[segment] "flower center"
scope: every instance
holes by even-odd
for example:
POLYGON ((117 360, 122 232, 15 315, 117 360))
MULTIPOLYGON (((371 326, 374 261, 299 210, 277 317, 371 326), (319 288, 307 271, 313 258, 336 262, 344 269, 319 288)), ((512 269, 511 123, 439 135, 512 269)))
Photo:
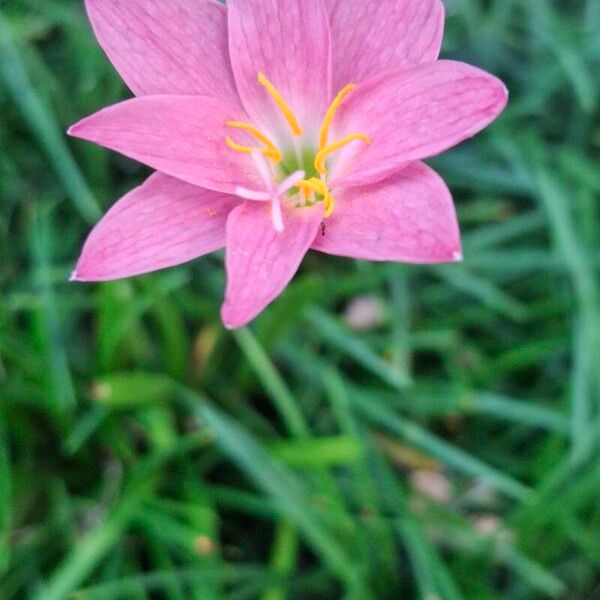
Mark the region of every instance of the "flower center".
MULTIPOLYGON (((271 161, 274 172, 273 178, 276 182, 280 177, 289 178, 294 172, 303 171, 306 178, 294 183, 292 197, 296 198, 296 206, 308 206, 324 201, 325 217, 330 217, 334 210, 334 199, 327 183, 328 170, 327 162, 332 154, 356 141, 360 141, 367 145, 371 143, 371 138, 363 133, 352 133, 334 142, 329 141, 330 130, 334 119, 345 98, 357 88, 356 84, 349 84, 341 90, 328 108, 318 136, 318 148, 311 147, 302 148, 294 138, 291 152, 283 153, 272 139, 250 123, 235 121, 229 121, 224 124, 233 129, 244 131, 257 141, 261 146, 242 145, 229 136, 224 140, 228 147, 237 152, 255 156, 258 154, 271 161)), ((284 117, 294 137, 301 138, 304 132, 292 109, 277 89, 263 73, 258 73, 258 81, 266 90, 284 117)))

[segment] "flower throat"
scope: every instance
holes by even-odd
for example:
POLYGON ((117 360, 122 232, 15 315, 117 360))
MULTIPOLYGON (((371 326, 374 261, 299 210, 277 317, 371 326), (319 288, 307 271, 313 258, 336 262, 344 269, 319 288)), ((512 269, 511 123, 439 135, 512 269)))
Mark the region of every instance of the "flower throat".
MULTIPOLYGON (((330 217, 334 210, 334 200, 327 184, 327 161, 330 155, 355 141, 361 141, 366 144, 371 144, 371 137, 362 133, 349 134, 334 142, 329 142, 330 129, 335 116, 346 97, 356 89, 356 84, 349 84, 340 91, 328 109, 320 129, 318 140, 318 149, 301 149, 298 144, 294 144, 294 150, 284 154, 273 141, 256 127, 250 123, 239 121, 228 121, 224 124, 229 128, 244 131, 249 134, 262 145, 256 147, 239 144, 231 137, 226 137, 225 144, 234 151, 250 155, 258 151, 268 159, 284 178, 299 169, 306 173, 306 178, 298 182, 295 187, 298 192, 299 206, 308 206, 321 201, 325 203, 325 216, 330 217)), ((291 108, 274 85, 267 78, 263 73, 258 73, 258 81, 266 90, 284 117, 294 137, 299 138, 304 135, 304 131, 291 108)))

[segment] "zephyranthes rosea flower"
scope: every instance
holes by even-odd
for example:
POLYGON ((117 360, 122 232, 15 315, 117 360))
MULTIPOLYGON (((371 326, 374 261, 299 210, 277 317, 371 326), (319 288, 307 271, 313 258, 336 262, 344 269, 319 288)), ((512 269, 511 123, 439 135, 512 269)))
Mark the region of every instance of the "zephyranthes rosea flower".
POLYGON ((508 98, 505 86, 493 76, 463 63, 437 60, 443 34, 444 12, 440 0, 229 0, 226 7, 213 0, 87 0, 87 9, 98 40, 136 98, 107 108, 72 126, 70 133, 124 154, 157 170, 143 185, 119 200, 90 234, 74 274, 75 281, 98 281, 128 277, 179 264, 225 247, 228 283, 221 317, 228 328, 245 325, 279 295, 293 277, 308 249, 367 260, 424 263, 453 262, 461 259, 460 235, 451 195, 440 177, 420 161, 438 154, 482 130, 502 111, 508 98))

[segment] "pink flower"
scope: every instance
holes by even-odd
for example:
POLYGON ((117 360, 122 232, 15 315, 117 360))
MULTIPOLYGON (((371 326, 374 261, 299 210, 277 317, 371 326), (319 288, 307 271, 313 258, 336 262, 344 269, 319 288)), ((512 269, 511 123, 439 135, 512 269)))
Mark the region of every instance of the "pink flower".
POLYGON ((506 107, 507 89, 497 78, 463 63, 437 60, 443 32, 444 12, 440 0, 231 0, 227 8, 213 0, 86 0, 87 9, 98 40, 136 98, 106 108, 73 126, 69 133, 124 154, 159 171, 116 203, 90 234, 72 278, 81 281, 102 281, 132 276, 179 264, 225 247, 228 282, 221 318, 231 329, 248 323, 279 295, 293 277, 308 249, 367 260, 424 263, 454 262, 461 259, 460 235, 451 195, 440 177, 420 161, 442 152, 485 128, 506 107))

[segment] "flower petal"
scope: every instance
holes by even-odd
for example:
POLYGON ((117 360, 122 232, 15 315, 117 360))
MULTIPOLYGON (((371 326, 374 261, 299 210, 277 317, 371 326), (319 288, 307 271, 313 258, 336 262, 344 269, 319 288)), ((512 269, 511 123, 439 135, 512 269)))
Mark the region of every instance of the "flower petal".
POLYGON ((105 281, 133 276, 180 264, 225 247, 226 220, 232 209, 240 203, 238 198, 202 189, 161 174, 154 174, 141 186, 135 189, 118 201, 95 227, 86 242, 72 279, 79 281, 105 281))
POLYGON ((153 0, 86 0, 87 10, 98 41, 126 83, 136 95, 161 94, 207 95, 235 103, 239 101, 230 63, 227 40, 227 12, 224 6, 214 0, 170 0, 164 3, 153 0))
POLYGON ((469 65, 452 61, 439 61, 432 64, 419 66, 382 75, 360 85, 341 108, 336 127, 338 136, 353 132, 367 133, 373 141, 368 147, 357 143, 346 149, 337 157, 332 174, 332 185, 343 186, 362 185, 384 179, 411 162, 436 155, 481 131, 499 115, 507 104, 507 89, 500 80, 485 72, 469 65))
POLYGON ((454 262, 462 258, 459 228, 451 195, 443 180, 430 168, 422 163, 413 163, 401 172, 379 183, 369 186, 343 189, 336 196, 336 212, 327 220, 323 236, 318 234, 311 248, 330 254, 374 261, 396 261, 423 264, 449 262, 454 262))
POLYGON ((198 186, 234 195, 236 187, 241 186, 252 188, 261 182, 249 156, 242 155, 227 147, 225 140, 232 131, 224 125, 229 120, 244 120, 240 109, 211 98, 200 96, 164 96, 135 98, 104 109, 82 120, 69 130, 70 134, 116 151, 166 174, 198 186))
POLYGON ((227 222, 227 239, 226 262, 228 281, 222 313, 223 322, 229 328, 241 327, 252 320, 282 292, 293 277, 316 235, 323 216, 322 204, 309 208, 295 209, 282 205, 285 230, 280 233, 274 230, 269 206, 248 202, 233 210, 227 222))
POLYGON ((306 132, 311 133, 318 130, 320 117, 327 107, 331 82, 330 65, 330 33, 327 11, 322 0, 228 0, 230 51, 233 70, 242 102, 254 122, 265 128, 289 135, 289 129, 280 112, 267 92, 259 83, 257 77, 261 72, 271 81, 291 108, 306 132))
POLYGON ((437 59, 441 48, 444 26, 444 8, 440 0, 362 0, 358 2, 340 0, 334 5, 330 18, 332 38, 333 66, 333 91, 339 90, 349 83, 359 83, 386 71, 423 63, 431 63, 437 59))

